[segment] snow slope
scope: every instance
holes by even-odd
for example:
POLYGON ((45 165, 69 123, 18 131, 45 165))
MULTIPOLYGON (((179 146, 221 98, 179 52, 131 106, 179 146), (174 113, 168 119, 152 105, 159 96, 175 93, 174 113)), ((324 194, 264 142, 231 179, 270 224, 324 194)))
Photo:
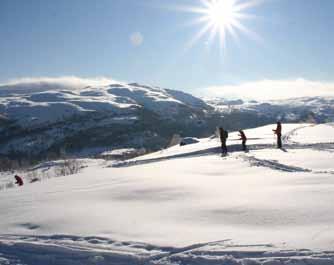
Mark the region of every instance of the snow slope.
POLYGON ((334 198, 334 146, 333 142, 334 125, 288 124, 283 126, 284 150, 274 148, 273 125, 247 130, 249 152, 243 153, 236 133, 231 133, 228 141, 230 154, 226 157, 220 157, 219 141, 215 138, 201 139, 199 143, 181 147, 177 146, 128 161, 92 165, 76 175, 51 179, 19 188, 8 189, 0 192, 0 264, 191 264, 214 264, 271 265, 292 264, 305 265, 334 264, 334 211, 332 205, 334 198))

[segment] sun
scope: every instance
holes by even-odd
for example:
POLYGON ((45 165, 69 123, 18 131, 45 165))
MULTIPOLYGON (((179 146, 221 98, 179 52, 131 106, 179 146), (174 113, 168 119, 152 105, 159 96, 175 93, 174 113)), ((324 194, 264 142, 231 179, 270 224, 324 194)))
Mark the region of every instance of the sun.
POLYGON ((190 24, 202 24, 202 27, 189 43, 188 46, 192 46, 207 33, 208 35, 208 41, 209 45, 217 36, 219 40, 221 49, 225 46, 227 37, 229 35, 238 40, 238 32, 243 32, 253 37, 257 38, 256 34, 243 25, 242 20, 253 18, 256 17, 246 13, 246 10, 256 5, 260 4, 261 0, 200 0, 201 4, 200 6, 184 7, 180 10, 198 14, 198 17, 190 24))
POLYGON ((235 21, 237 16, 237 12, 235 4, 236 3, 232 0, 215 0, 217 1, 212 1, 208 6, 206 12, 208 17, 207 17, 213 25, 214 26, 222 30, 223 30, 231 26, 235 21))

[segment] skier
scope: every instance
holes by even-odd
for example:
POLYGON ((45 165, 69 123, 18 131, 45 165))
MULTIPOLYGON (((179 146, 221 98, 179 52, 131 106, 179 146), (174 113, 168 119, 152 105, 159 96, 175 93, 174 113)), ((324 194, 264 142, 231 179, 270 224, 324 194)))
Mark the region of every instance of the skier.
POLYGON ((246 153, 247 149, 246 144, 247 138, 243 130, 239 130, 239 134, 240 138, 239 140, 242 140, 242 147, 243 151, 245 151, 246 153))
POLYGON ((23 180, 20 176, 16 175, 14 177, 16 180, 15 184, 17 184, 19 186, 23 186, 24 182, 23 184, 23 180))
POLYGON ((227 153, 227 148, 226 143, 228 136, 228 132, 226 131, 221 127, 219 129, 221 143, 222 155, 226 155, 227 153))
POLYGON ((277 128, 275 129, 273 129, 274 134, 278 135, 277 136, 277 148, 282 148, 282 138, 281 140, 282 132, 282 127, 281 122, 278 121, 277 124, 277 128))

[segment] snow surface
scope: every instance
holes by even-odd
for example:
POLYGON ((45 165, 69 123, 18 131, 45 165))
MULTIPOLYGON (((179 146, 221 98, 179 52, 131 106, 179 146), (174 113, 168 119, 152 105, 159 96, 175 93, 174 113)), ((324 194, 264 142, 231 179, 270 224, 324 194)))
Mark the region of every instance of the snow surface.
POLYGON ((59 178, 54 178, 17 188, 7 189, 0 192, 0 264, 190 264, 212 264, 273 265, 290 264, 307 265, 334 264, 334 212, 333 208, 334 194, 334 143, 334 125, 291 124, 283 125, 284 149, 280 150, 274 147, 273 125, 247 130, 249 152, 242 152, 237 133, 230 133, 228 142, 230 154, 221 158, 218 138, 200 139, 200 143, 184 146, 175 146, 159 152, 123 162, 112 162, 92 164, 75 175, 59 178))

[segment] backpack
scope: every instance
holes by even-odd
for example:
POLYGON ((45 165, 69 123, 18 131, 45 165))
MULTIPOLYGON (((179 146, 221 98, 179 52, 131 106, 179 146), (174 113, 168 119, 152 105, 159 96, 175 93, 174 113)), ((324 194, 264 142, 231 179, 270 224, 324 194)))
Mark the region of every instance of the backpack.
POLYGON ((228 131, 223 132, 225 133, 226 140, 228 137, 228 131))

